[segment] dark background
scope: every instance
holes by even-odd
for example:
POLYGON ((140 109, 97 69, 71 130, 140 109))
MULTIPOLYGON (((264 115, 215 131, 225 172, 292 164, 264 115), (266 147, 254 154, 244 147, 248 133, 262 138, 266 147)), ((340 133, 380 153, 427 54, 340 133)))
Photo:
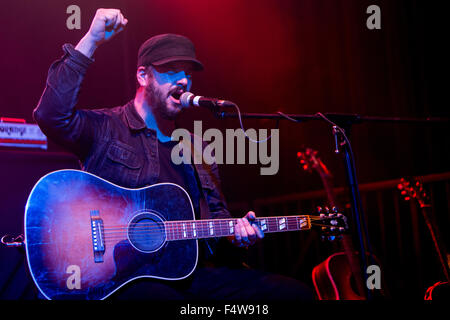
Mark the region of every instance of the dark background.
MULTIPOLYGON (((32 111, 42 94, 49 65, 62 55, 61 45, 68 42, 75 45, 87 31, 97 8, 119 8, 129 21, 125 30, 110 42, 105 44, 94 53, 95 62, 87 73, 79 99, 79 107, 94 108, 122 105, 133 98, 135 93, 136 54, 140 44, 151 36, 162 33, 177 33, 186 35, 195 43, 198 57, 205 66, 205 71, 194 75, 192 91, 200 95, 224 98, 236 102, 243 112, 287 113, 313 114, 317 112, 353 113, 366 116, 403 117, 449 117, 446 67, 448 57, 446 11, 441 2, 406 0, 342 0, 249 0, 183 1, 179 0, 137 1, 33 1, 3 1, 0 13, 0 67, 1 73, 0 116, 22 118, 32 124, 32 111), (66 8, 73 3, 81 7, 81 30, 68 30, 66 26, 66 8), (367 7, 373 4, 381 6, 382 30, 370 30, 366 28, 367 7)), ((410 124, 364 123, 353 126, 350 136, 356 160, 358 179, 362 183, 449 171, 449 143, 448 124, 410 124)), ((259 175, 260 165, 220 165, 224 192, 229 202, 247 201, 277 195, 321 189, 320 181, 302 170, 296 158, 297 151, 303 146, 315 148, 334 175, 335 186, 344 186, 346 182, 342 159, 334 154, 334 143, 329 126, 322 121, 311 121, 299 125, 288 121, 280 121, 280 169, 276 176, 259 175)), ((56 168, 76 166, 75 159, 58 154, 64 149, 50 142, 48 158, 42 155, 23 154, 23 163, 9 153, 3 156, 1 203, 8 203, 1 221, 3 233, 21 232, 22 209, 29 190, 41 175, 56 168), (13 189, 10 183, 21 183, 27 187, 13 189)), ((237 119, 218 120, 206 110, 189 110, 179 121, 180 126, 192 127, 192 120, 203 120, 203 128, 239 128, 237 119)), ((245 128, 275 128, 276 122, 267 120, 244 120, 245 128)), ((306 278, 310 271, 306 269, 300 278, 306 278)), ((448 218, 448 210, 440 213, 448 218)), ((4 269, 8 263, 2 258, 4 269)))

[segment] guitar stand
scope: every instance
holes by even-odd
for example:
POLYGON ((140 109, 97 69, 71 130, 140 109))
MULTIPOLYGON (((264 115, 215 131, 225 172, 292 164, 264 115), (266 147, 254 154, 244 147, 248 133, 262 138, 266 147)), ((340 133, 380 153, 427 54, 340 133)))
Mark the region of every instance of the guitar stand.
MULTIPOLYGON (((220 119, 228 117, 234 118, 238 117, 242 126, 242 118, 261 119, 273 119, 277 120, 277 125, 280 119, 301 123, 308 120, 324 120, 332 126, 332 132, 335 144, 335 153, 338 154, 342 153, 344 159, 351 202, 353 224, 357 231, 360 249, 359 251, 361 266, 361 274, 364 275, 364 283, 367 283, 368 276, 367 271, 369 264, 369 258, 373 260, 372 250, 363 211, 356 173, 354 156, 348 136, 351 126, 356 123, 360 123, 364 121, 377 122, 421 124, 437 123, 446 124, 450 122, 450 118, 397 118, 375 117, 365 117, 354 114, 349 114, 327 113, 325 115, 320 112, 314 115, 286 114, 279 112, 277 114, 245 113, 241 114, 238 108, 238 114, 232 114, 224 112, 216 112, 216 117, 220 119)), ((366 290, 365 295, 367 300, 372 300, 374 296, 366 284, 366 290)), ((376 264, 376 261, 370 261, 371 264, 376 264)))

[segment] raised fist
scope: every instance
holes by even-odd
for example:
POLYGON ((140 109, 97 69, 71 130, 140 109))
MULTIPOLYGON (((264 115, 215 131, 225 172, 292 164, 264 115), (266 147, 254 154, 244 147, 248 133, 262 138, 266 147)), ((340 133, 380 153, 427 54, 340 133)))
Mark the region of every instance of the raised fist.
POLYGON ((95 44, 97 46, 109 40, 119 33, 123 30, 128 21, 122 14, 119 9, 105 9, 101 8, 97 10, 87 35, 95 44))

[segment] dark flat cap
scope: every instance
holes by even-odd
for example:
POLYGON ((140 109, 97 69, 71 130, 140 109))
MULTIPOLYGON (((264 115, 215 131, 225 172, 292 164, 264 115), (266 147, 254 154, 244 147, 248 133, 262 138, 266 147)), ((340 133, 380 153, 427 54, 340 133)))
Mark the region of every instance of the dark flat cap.
POLYGON ((150 38, 141 45, 138 52, 138 66, 159 65, 176 61, 188 61, 193 63, 195 70, 203 70, 203 65, 200 61, 196 59, 195 48, 192 42, 185 36, 174 34, 162 34, 150 38))

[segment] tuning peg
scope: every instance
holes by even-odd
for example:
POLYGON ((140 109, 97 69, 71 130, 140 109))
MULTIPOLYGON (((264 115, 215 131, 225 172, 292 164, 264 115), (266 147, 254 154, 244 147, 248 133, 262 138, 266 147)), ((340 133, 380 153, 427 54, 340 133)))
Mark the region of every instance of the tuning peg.
POLYGON ((317 213, 321 213, 322 211, 322 207, 318 206, 316 208, 317 213))
POLYGON ((336 206, 333 206, 331 210, 333 213, 338 213, 338 210, 336 206))

